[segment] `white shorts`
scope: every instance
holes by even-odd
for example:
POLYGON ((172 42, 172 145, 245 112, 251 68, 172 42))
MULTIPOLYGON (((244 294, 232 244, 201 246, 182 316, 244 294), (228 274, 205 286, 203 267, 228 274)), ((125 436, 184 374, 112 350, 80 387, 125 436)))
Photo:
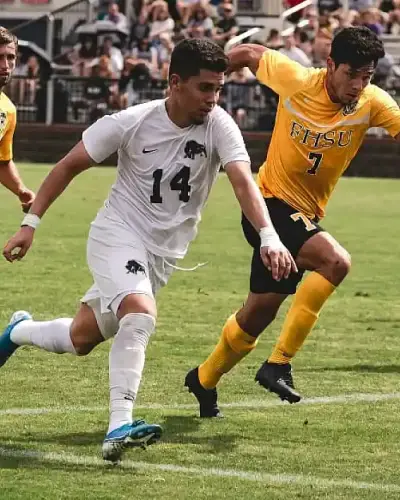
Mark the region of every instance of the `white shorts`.
POLYGON ((87 246, 87 257, 88 265, 94 280, 94 284, 80 301, 86 303, 93 309, 101 332, 106 339, 115 335, 118 329, 117 311, 122 300, 129 294, 145 294, 154 299, 158 290, 166 284, 173 271, 174 259, 167 259, 153 254, 147 250, 139 237, 129 229, 119 217, 103 209, 98 214, 90 229, 87 246))

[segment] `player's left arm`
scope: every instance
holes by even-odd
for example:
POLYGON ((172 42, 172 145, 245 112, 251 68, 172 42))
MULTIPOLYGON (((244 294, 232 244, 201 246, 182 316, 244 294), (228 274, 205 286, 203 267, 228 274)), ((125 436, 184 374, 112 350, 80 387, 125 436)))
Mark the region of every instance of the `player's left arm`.
POLYGON ((379 127, 383 128, 394 138, 398 141, 400 141, 400 110, 398 105, 394 99, 386 92, 382 89, 375 87, 371 102, 371 113, 369 126, 374 127, 379 127))
POLYGON ((312 76, 316 70, 311 68, 306 68, 278 51, 270 49, 260 45, 248 43, 240 45, 230 50, 227 54, 229 61, 228 73, 247 67, 253 72, 259 82, 269 87, 280 96, 289 96, 296 92, 300 91, 303 87, 308 85, 312 76))
POLYGON ((16 166, 12 159, 13 153, 13 139, 16 121, 15 115, 12 115, 6 131, 0 142, 0 183, 18 197, 25 212, 28 211, 34 199, 34 193, 27 188, 24 184, 16 166))

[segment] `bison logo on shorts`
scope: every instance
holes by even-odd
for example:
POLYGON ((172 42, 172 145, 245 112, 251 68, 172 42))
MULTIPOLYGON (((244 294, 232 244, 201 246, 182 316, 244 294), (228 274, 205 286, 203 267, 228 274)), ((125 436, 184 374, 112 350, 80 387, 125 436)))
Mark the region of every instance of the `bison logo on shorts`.
POLYGON ((127 274, 132 273, 132 274, 136 274, 139 272, 145 274, 145 268, 135 260, 131 260, 127 262, 126 266, 125 266, 127 270, 127 274))
POLYGON ((185 155, 185 158, 190 158, 188 159, 194 160, 196 156, 197 155, 207 157, 207 153, 206 150, 205 145, 197 143, 196 141, 192 140, 191 140, 186 143, 184 151, 185 155))

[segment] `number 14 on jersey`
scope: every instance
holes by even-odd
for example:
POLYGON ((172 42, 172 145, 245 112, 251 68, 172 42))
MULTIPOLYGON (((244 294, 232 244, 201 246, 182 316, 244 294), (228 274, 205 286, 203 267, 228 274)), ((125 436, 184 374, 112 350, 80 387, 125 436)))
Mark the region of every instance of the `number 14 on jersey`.
MULTIPOLYGON (((189 184, 190 176, 190 167, 184 165, 179 171, 172 179, 170 183, 170 189, 173 191, 179 191, 179 200, 184 202, 188 202, 190 198, 191 185, 189 184)), ((161 183, 163 175, 163 169, 156 169, 153 174, 153 190, 152 194, 150 198, 151 203, 162 203, 163 199, 161 193, 161 183)))

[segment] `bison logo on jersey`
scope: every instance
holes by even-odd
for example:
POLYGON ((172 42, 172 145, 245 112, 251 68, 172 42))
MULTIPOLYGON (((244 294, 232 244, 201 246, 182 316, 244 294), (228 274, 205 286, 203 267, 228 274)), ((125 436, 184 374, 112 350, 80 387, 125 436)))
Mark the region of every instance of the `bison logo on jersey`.
POLYGON ((127 262, 126 266, 125 266, 127 270, 127 274, 132 273, 132 274, 136 274, 139 272, 146 274, 145 272, 145 268, 135 260, 131 260, 127 262))
POLYGON ((205 145, 197 143, 196 141, 192 140, 191 140, 186 143, 184 151, 185 153, 185 158, 190 158, 188 159, 194 160, 196 156, 197 155, 207 157, 207 153, 206 150, 205 145))
POLYGON ((0 136, 2 136, 7 124, 7 115, 5 112, 1 111, 0 112, 0 136))
POLYGON ((359 103, 355 102, 353 102, 348 104, 343 107, 343 115, 346 116, 352 114, 356 111, 357 105, 359 103))

